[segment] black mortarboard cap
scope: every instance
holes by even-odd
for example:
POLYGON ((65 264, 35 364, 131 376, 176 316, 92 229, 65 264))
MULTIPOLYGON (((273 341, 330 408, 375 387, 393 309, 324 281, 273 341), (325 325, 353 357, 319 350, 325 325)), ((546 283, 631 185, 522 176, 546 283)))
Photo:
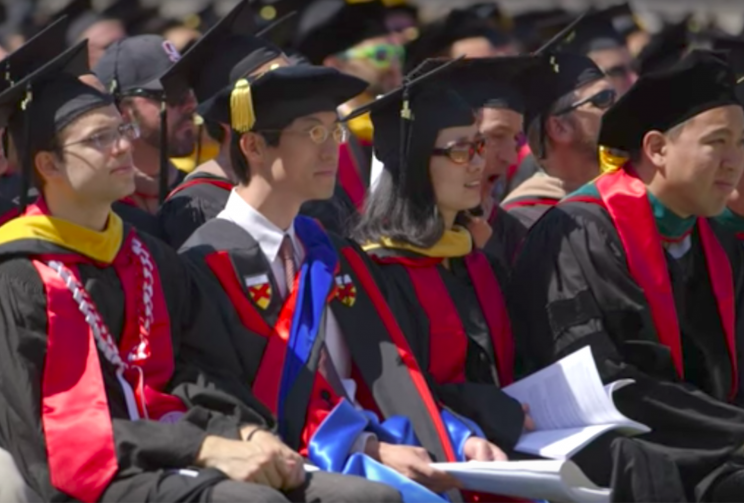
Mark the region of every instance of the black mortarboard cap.
POLYGON ((321 64, 326 57, 342 52, 368 39, 378 37, 388 33, 385 23, 385 8, 380 0, 313 0, 300 14, 297 28, 292 47, 303 54, 314 64, 321 64))
MULTIPOLYGON (((509 109, 524 114, 525 101, 522 89, 526 75, 537 66, 545 63, 543 58, 532 56, 510 56, 508 57, 478 58, 461 59, 452 64, 452 69, 432 78, 437 84, 456 90, 475 110, 484 107, 509 109)), ((427 59, 412 73, 407 76, 413 78, 430 72, 448 62, 449 59, 427 59)))
POLYGON ((613 6, 607 9, 609 16, 612 20, 613 25, 619 34, 626 38, 632 33, 643 30, 643 28, 639 19, 634 12, 629 2, 624 2, 624 3, 613 6))
POLYGON ((419 37, 406 46, 406 73, 410 72, 426 59, 450 55, 445 53, 455 42, 469 38, 484 37, 495 47, 510 43, 510 38, 494 27, 487 21, 480 18, 474 13, 466 9, 452 9, 446 16, 422 28, 419 37))
POLYGON ((277 68, 258 76, 246 78, 239 78, 199 106, 199 114, 206 120, 231 125, 236 132, 281 130, 298 118, 315 113, 326 111, 335 111, 337 107, 363 92, 368 86, 367 82, 332 68, 313 66, 289 66, 277 68))
POLYGON ((636 59, 637 72, 640 75, 669 68, 679 61, 689 49, 690 45, 689 23, 690 19, 689 16, 679 22, 665 26, 661 31, 653 35, 647 45, 641 50, 636 59))
POLYGON ((230 74, 234 71, 242 76, 248 75, 268 62, 281 56, 283 52, 270 42, 250 34, 256 30, 255 15, 248 0, 242 0, 235 7, 196 42, 166 73, 162 79, 167 82, 174 78, 182 78, 188 81, 195 93, 198 102, 202 102, 217 93, 230 83, 230 74))
MULTIPOLYGON (((83 41, 20 78, 13 86, 0 93, 0 126, 8 129, 22 161, 21 206, 25 207, 29 183, 29 177, 33 162, 31 155, 36 148, 47 146, 57 133, 83 115, 93 110, 113 103, 111 96, 81 82, 78 77, 89 72, 87 68, 88 55, 87 50, 87 42, 83 41)), ((26 60, 26 67, 31 67, 26 60)))
POLYGON ((612 23, 612 16, 615 11, 612 7, 604 10, 590 9, 570 25, 571 29, 567 31, 561 39, 557 40, 552 52, 559 51, 576 53, 586 55, 593 51, 616 48, 625 46, 625 38, 617 31, 612 23))
POLYGON ((646 133, 653 130, 664 132, 705 111, 722 106, 740 104, 735 93, 736 81, 734 74, 728 64, 717 54, 710 51, 695 50, 669 69, 651 73, 641 77, 629 91, 618 100, 616 104, 604 114, 599 137, 599 144, 604 147, 630 152, 639 148, 646 133))
POLYGON ((441 80, 462 58, 458 58, 442 65, 429 72, 412 79, 407 75, 402 86, 351 112, 344 120, 349 120, 369 112, 374 128, 373 142, 376 156, 390 173, 398 186, 405 186, 406 174, 413 164, 414 169, 423 169, 428 163, 438 132, 445 128, 472 125, 476 118, 471 105, 456 92, 436 82, 441 80))
POLYGON ((66 35, 66 39, 67 45, 72 45, 78 42, 82 38, 86 31, 98 22, 114 20, 119 21, 124 26, 125 30, 133 23, 139 21, 142 14, 142 8, 138 0, 113 0, 103 9, 99 11, 87 10, 70 19, 66 35))
MULTIPOLYGON (((65 47, 64 43, 66 26, 66 18, 60 18, 55 21, 30 39, 23 45, 0 61, 0 77, 3 81, 0 85, 0 91, 6 89, 21 78, 30 74, 62 53, 65 47)), ((77 71, 81 72, 89 67, 86 61, 77 71)))

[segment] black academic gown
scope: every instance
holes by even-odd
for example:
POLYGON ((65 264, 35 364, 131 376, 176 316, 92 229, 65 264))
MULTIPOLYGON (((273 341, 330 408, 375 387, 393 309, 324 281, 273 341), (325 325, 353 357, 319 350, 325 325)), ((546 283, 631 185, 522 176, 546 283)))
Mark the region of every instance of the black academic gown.
POLYGON ((126 223, 130 225, 138 231, 160 239, 164 239, 156 218, 151 214, 134 205, 121 201, 117 201, 112 204, 112 210, 126 223))
POLYGON ((512 262, 523 239, 527 232, 528 228, 516 217, 499 206, 493 213, 489 222, 493 231, 492 235, 483 248, 485 252, 497 260, 505 271, 510 271, 512 262))
POLYGON ((216 217, 224 208, 230 193, 232 182, 226 178, 206 173, 195 172, 187 176, 184 180, 181 187, 177 187, 159 209, 157 216, 164 240, 177 250, 196 229, 208 221, 216 217))
MULTIPOLYGON (((168 424, 152 421, 130 421, 122 390, 117 380, 114 367, 98 352, 112 421, 116 456, 119 470, 100 498, 106 501, 208 501, 210 488, 226 477, 216 470, 201 470, 196 478, 171 476, 173 469, 186 468, 195 460, 204 438, 211 434, 239 440, 239 425, 246 423, 271 424, 270 414, 258 404, 248 407, 219 392, 196 383, 204 381, 205 372, 183 366, 172 377, 170 393, 182 399, 189 411, 178 423, 168 424)), ((67 255, 72 252, 58 245, 31 238, 0 246, 0 403, 0 447, 10 451, 27 484, 46 501, 66 501, 71 499, 51 485, 44 435, 41 423, 41 377, 46 357, 48 328, 45 287, 28 256, 43 253, 67 255)), ((174 251, 146 235, 138 235, 157 265, 171 324, 174 352, 178 351, 182 339, 214 333, 209 310, 174 251)), ((119 341, 124 320, 124 294, 118 277, 112 267, 87 264, 78 265, 84 285, 115 340, 119 341)))
POLYGON ((531 201, 529 197, 525 197, 519 204, 507 204, 507 212, 525 228, 525 234, 547 211, 558 203, 558 199, 551 201, 543 198, 541 199, 536 198, 531 201))
MULTIPOLYGON (((237 310, 243 302, 246 308, 258 312, 271 327, 276 324, 283 303, 269 264, 255 239, 239 226, 226 220, 214 219, 198 229, 179 251, 193 267, 203 287, 221 308, 221 318, 233 331, 229 337, 218 336, 185 340, 182 355, 191 364, 211 366, 217 365, 239 379, 231 381, 243 383, 239 388, 220 387, 237 397, 251 396, 251 387, 262 366, 268 340, 245 327, 237 310), (270 279, 271 301, 265 309, 260 309, 246 287, 244 278, 266 275, 270 279), (207 264, 207 259, 223 252, 229 257, 226 273, 236 290, 228 294, 224 285, 207 264)), ((432 414, 439 414, 433 401, 428 404, 422 396, 431 396, 426 383, 414 379, 408 366, 404 364, 380 313, 380 304, 374 299, 363 278, 355 272, 346 254, 354 255, 363 266, 366 278, 377 290, 379 282, 365 254, 349 241, 330 234, 332 242, 338 253, 341 267, 335 278, 351 279, 353 295, 344 297, 336 296, 329 303, 349 350, 354 370, 352 376, 358 384, 357 397, 362 406, 378 413, 384 418, 397 415, 407 416, 412 423, 418 439, 436 461, 447 460, 441 434, 432 421, 432 414)), ((332 407, 330 392, 314 383, 318 373, 319 348, 324 342, 324 333, 320 330, 311 357, 287 398, 285 413, 288 423, 287 434, 283 439, 292 447, 303 453, 302 435, 313 435, 305 421, 308 411, 316 407, 325 411, 332 407)), ((384 290, 378 290, 380 300, 386 295, 384 290)))
MULTIPOLYGON (((668 348, 659 343, 644 294, 629 274, 624 249, 607 211, 598 205, 584 202, 563 202, 547 213, 533 228, 524 243, 516 263, 508 296, 515 336, 522 356, 534 371, 586 345, 591 345, 602 380, 607 383, 623 378, 635 379, 636 383, 614 394, 616 404, 624 414, 653 428, 653 432, 638 438, 657 444, 665 456, 677 463, 689 498, 734 502, 715 490, 722 487, 721 481, 744 465, 744 459, 735 451, 744 452, 744 393, 744 383, 739 372, 739 391, 732 406, 726 403, 731 384, 732 369, 697 230, 692 231, 692 249, 677 261, 667 254, 666 259, 680 325, 686 382, 678 381, 668 348)), ((715 223, 710 223, 730 259, 734 277, 736 313, 744 312, 744 248, 715 223)), ((743 366, 744 318, 738 315, 735 327, 739 370, 743 366)), ((744 491, 743 477, 730 490, 740 499, 744 491)), ((725 483, 731 485, 734 474, 725 483)))
MULTIPOLYGON (((521 434, 524 421, 524 415, 520 404, 499 390, 495 354, 489 329, 482 311, 471 280, 462 258, 451 258, 449 271, 441 265, 435 266, 455 307, 467 337, 467 349, 464 363, 465 381, 457 384, 440 382, 429 372, 432 363, 429 319, 417 295, 409 275, 402 264, 385 263, 385 259, 405 257, 418 258, 422 256, 410 251, 385 248, 376 248, 368 251, 380 267, 390 295, 390 304, 422 368, 428 374, 435 393, 449 407, 458 413, 476 422, 483 430, 487 438, 506 451, 511 450, 521 434)), ((498 271, 499 283, 504 284, 506 275, 498 264, 492 264, 498 271)))

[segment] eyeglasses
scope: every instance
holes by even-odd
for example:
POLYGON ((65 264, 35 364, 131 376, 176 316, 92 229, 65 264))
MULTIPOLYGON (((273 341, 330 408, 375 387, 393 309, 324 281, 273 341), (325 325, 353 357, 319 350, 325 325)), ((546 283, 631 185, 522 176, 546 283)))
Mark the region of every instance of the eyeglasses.
POLYGON ((348 131, 344 126, 338 123, 331 129, 319 124, 306 131, 284 130, 267 130, 255 131, 259 133, 282 133, 300 135, 306 135, 314 143, 318 145, 324 144, 329 138, 329 137, 333 139, 335 143, 340 144, 344 143, 348 138, 348 131))
POLYGON ((616 93, 614 89, 605 89, 592 96, 574 103, 566 108, 557 111, 552 115, 562 115, 570 112, 588 103, 601 110, 605 110, 613 106, 616 100, 616 93))
POLYGON ((403 60, 405 53, 404 48, 400 45, 385 43, 381 43, 348 50, 343 55, 349 59, 364 59, 369 61, 377 68, 381 70, 390 68, 394 62, 399 62, 403 60))
POLYGON ((446 156, 453 162, 456 164, 468 164, 475 156, 477 154, 482 157, 485 151, 486 140, 484 138, 480 138, 471 142, 458 142, 443 148, 436 148, 432 149, 432 156, 446 156))
POLYGON ((99 132, 87 138, 74 142, 69 143, 62 146, 64 148, 79 144, 83 144, 94 147, 100 150, 106 150, 123 139, 125 138, 131 141, 136 140, 140 135, 140 131, 138 125, 134 123, 125 123, 114 129, 99 132))

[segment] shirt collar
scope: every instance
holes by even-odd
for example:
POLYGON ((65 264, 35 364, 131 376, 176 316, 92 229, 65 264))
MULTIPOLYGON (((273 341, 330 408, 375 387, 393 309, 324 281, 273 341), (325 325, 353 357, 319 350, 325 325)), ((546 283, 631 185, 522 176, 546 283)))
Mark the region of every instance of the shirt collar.
POLYGON ((283 231, 248 203, 233 189, 223 210, 217 217, 234 223, 246 231, 256 240, 269 263, 273 263, 277 257, 285 235, 289 236, 293 244, 295 257, 299 258, 302 249, 297 239, 293 223, 287 230, 283 231))

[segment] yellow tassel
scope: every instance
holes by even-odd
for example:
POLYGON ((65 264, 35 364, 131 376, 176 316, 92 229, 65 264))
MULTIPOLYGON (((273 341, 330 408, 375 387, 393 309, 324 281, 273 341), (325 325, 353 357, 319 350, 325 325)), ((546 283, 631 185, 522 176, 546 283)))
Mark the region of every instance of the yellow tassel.
POLYGON ((194 114, 193 121, 194 125, 196 126, 200 126, 204 125, 204 121, 203 117, 198 114, 194 114))
POLYGON ((244 79, 240 79, 235 85, 230 97, 231 123, 232 129, 240 133, 244 133, 250 131, 254 125, 256 120, 255 113, 253 106, 251 89, 248 80, 244 79))
POLYGON ((409 101, 405 100, 403 103, 403 107, 401 110, 401 117, 404 119, 408 120, 412 120, 412 112, 409 105, 409 101))
POLYGON ((612 172, 622 168, 629 160, 629 157, 620 152, 601 145, 599 148, 600 172, 605 173, 612 172))

